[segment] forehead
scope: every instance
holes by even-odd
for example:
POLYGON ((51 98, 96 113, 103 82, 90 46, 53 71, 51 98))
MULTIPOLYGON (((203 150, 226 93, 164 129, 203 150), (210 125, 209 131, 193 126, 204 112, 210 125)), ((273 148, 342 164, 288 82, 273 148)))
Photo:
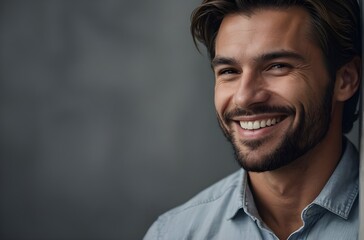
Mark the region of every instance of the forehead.
POLYGON ((297 7, 292 7, 281 9, 259 9, 248 15, 241 13, 227 15, 223 20, 220 26, 216 39, 216 46, 215 44, 216 56, 226 52, 231 54, 235 53, 248 54, 257 53, 264 50, 280 50, 284 49, 288 50, 303 51, 310 46, 314 44, 311 37, 312 30, 311 25, 310 16, 303 8, 297 7))

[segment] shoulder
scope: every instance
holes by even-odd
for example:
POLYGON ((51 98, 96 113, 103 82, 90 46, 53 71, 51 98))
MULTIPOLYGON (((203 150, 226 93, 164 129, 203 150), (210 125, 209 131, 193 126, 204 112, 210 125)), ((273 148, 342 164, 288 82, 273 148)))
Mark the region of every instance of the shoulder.
POLYGON ((193 231, 192 228, 198 228, 201 223, 205 226, 213 226, 212 219, 221 219, 226 218, 226 214, 227 207, 232 200, 233 196, 239 189, 239 185, 241 184, 243 175, 243 169, 232 174, 209 187, 202 191, 185 203, 161 215, 149 230, 144 239, 163 239, 161 236, 169 235, 172 231, 175 236, 180 229, 185 234, 189 231, 193 231))
POLYGON ((240 170, 234 173, 214 184, 199 193, 188 201, 182 205, 171 210, 163 215, 162 216, 174 215, 178 215, 178 214, 187 210, 191 208, 197 208, 207 204, 212 203, 225 195, 230 193, 231 191, 236 189, 240 183, 240 179, 241 175, 240 170))

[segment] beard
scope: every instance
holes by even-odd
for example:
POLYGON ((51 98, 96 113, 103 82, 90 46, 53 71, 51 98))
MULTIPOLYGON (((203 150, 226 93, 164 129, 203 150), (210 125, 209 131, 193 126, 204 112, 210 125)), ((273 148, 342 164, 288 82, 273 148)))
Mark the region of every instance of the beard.
POLYGON ((232 145, 234 152, 235 158, 242 168, 247 171, 256 172, 262 172, 276 170, 291 163, 317 145, 326 135, 329 128, 332 104, 332 97, 334 85, 331 80, 322 100, 318 104, 312 103, 307 107, 305 112, 302 104, 300 107, 300 112, 298 115, 298 123, 296 127, 289 129, 280 141, 278 145, 268 153, 260 157, 260 159, 254 159, 250 156, 261 149, 264 143, 272 139, 268 137, 260 140, 239 140, 234 137, 234 132, 226 127, 223 123, 228 123, 232 117, 264 113, 283 113, 289 116, 293 116, 297 113, 294 109, 287 107, 262 105, 248 109, 235 109, 222 115, 223 119, 218 115, 218 122, 225 136, 232 145), (245 146, 245 149, 240 146, 245 146))

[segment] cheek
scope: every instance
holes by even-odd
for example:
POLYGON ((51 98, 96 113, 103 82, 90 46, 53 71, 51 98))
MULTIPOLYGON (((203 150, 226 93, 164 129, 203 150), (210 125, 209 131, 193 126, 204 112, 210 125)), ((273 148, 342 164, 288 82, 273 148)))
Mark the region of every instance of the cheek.
POLYGON ((220 116, 224 113, 231 103, 231 99, 232 93, 225 88, 221 86, 217 85, 216 87, 215 85, 214 99, 215 107, 217 112, 220 116))
POLYGON ((284 81, 284 83, 273 85, 270 86, 270 92, 278 96, 283 99, 283 101, 292 106, 296 107, 299 105, 303 106, 313 104, 319 99, 320 95, 319 90, 313 87, 306 81, 301 78, 296 78, 292 79, 289 79, 289 81, 284 81))

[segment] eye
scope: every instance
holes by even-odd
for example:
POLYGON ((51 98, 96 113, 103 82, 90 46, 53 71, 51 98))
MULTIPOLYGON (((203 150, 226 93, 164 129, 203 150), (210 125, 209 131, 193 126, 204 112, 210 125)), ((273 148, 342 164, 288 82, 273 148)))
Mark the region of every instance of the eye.
POLYGON ((291 69, 292 68, 291 65, 284 63, 276 63, 269 65, 266 71, 272 73, 272 74, 276 74, 280 75, 288 73, 291 69))
POLYGON ((222 69, 217 71, 217 75, 228 75, 237 74, 240 72, 232 68, 224 68, 226 69, 222 69))
POLYGON ((288 65, 281 63, 276 63, 278 64, 274 64, 270 66, 270 69, 281 69, 287 67, 288 67, 288 65))

